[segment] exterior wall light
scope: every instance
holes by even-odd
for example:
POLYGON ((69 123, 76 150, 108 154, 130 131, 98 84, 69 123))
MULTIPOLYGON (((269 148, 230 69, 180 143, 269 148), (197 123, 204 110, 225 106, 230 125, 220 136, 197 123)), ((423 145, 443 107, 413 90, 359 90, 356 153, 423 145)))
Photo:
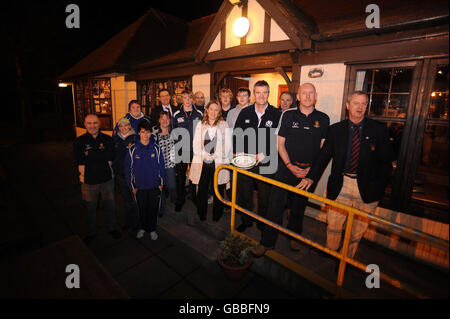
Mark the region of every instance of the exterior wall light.
POLYGON ((64 88, 68 86, 68 85, 69 84, 60 82, 58 85, 59 87, 64 88))
POLYGON ((250 24, 249 20, 245 17, 240 17, 234 22, 233 27, 233 31, 236 36, 240 38, 244 37, 247 33, 248 33, 250 24))

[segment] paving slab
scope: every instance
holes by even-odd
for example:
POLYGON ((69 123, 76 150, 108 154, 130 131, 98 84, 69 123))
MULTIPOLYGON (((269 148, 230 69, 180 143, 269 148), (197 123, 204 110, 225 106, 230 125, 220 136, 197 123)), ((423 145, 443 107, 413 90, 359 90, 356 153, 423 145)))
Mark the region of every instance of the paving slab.
POLYGON ((125 240, 121 241, 115 245, 109 247, 97 252, 95 255, 100 261, 110 272, 114 276, 116 276, 135 266, 136 265, 152 256, 152 253, 142 245, 141 245, 131 238, 126 238, 125 240))
POLYGON ((219 265, 216 265, 207 270, 203 268, 198 269, 186 277, 186 280, 212 299, 227 299, 232 298, 239 294, 248 284, 254 276, 254 274, 248 270, 242 279, 238 281, 232 281, 227 278, 219 265))
POLYGON ((187 280, 183 280, 177 284, 173 287, 169 289, 160 296, 160 299, 177 299, 190 300, 203 299, 207 299, 207 296, 188 282, 187 280))
POLYGON ((194 252, 192 248, 186 248, 185 246, 177 245, 169 247, 158 254, 159 259, 160 258, 172 267, 179 275, 184 276, 188 275, 199 267, 197 260, 192 256, 194 252))
POLYGON ((235 298, 240 299, 291 299, 295 298, 291 294, 279 287, 271 283, 265 278, 258 275, 255 275, 246 287, 235 296, 235 298))
POLYGON ((158 297, 181 281, 182 277, 180 276, 166 265, 157 257, 153 256, 116 277, 116 279, 123 288, 132 298, 139 299, 156 298, 158 297))
POLYGON ((149 234, 145 233, 143 238, 139 239, 139 242, 154 254, 158 254, 165 250, 166 249, 173 246, 174 244, 174 240, 173 236, 168 235, 163 229, 157 229, 158 237, 159 238, 155 241, 151 240, 149 234))

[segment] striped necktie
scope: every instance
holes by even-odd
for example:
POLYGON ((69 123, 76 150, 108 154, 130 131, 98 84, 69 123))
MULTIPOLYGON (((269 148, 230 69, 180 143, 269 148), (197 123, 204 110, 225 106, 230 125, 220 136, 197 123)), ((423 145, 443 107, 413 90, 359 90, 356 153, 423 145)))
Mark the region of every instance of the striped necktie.
POLYGON ((350 160, 350 169, 353 173, 357 173, 358 169, 359 160, 360 148, 360 136, 359 127, 355 125, 353 127, 352 146, 350 160))

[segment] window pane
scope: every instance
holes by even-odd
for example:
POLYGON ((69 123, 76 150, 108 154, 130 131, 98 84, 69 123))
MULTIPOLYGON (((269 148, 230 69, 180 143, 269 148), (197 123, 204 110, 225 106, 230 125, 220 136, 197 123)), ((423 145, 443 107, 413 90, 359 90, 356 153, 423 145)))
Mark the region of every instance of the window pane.
POLYGON ((393 93, 409 93, 412 80, 413 73, 413 69, 411 68, 395 68, 393 71, 393 75, 391 91, 393 93))
POLYGON ((409 94, 391 94, 389 103, 389 107, 385 110, 385 112, 384 116, 391 117, 397 117, 404 118, 406 115, 406 111, 408 106, 409 100, 409 94))
POLYGON ((383 116, 385 112, 386 105, 388 104, 388 94, 376 94, 372 95, 372 96, 368 115, 373 116, 383 116))
POLYGON ((395 117, 404 118, 408 108, 414 68, 410 67, 396 67, 394 68, 382 68, 362 70, 357 70, 355 80, 355 90, 361 90, 368 92, 370 99, 368 109, 368 116, 385 117, 395 117))
POLYGON ((427 124, 425 130, 422 148, 422 152, 417 172, 413 190, 413 198, 448 205, 449 201, 449 181, 448 176, 449 158, 448 153, 449 149, 448 128, 448 122, 444 122, 439 124, 427 124))
POLYGON ((448 120, 449 101, 448 100, 449 89, 448 84, 449 79, 448 72, 448 65, 444 66, 438 66, 435 76, 434 86, 431 95, 431 102, 428 115, 428 118, 438 118, 448 120))
POLYGON ((382 93, 387 93, 389 92, 391 73, 392 69, 391 68, 387 69, 377 69, 372 71, 376 74, 374 76, 373 88, 373 92, 382 93))

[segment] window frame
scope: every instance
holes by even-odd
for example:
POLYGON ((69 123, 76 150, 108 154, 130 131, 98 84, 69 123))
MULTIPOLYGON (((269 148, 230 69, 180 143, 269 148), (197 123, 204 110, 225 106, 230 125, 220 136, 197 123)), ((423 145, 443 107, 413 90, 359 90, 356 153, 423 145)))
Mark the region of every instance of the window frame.
MULTIPOLYGON (((348 97, 354 90, 356 82, 356 75, 358 70, 365 70, 381 68, 391 68, 412 67, 414 68, 410 90, 410 97, 407 108, 405 110, 406 118, 375 116, 367 116, 378 121, 387 122, 392 121, 405 123, 403 134, 398 157, 397 166, 392 177, 392 191, 390 195, 383 203, 384 206, 390 209, 406 211, 406 212, 416 210, 411 206, 411 202, 420 206, 427 206, 427 203, 412 198, 412 192, 419 162, 419 158, 426 124, 436 122, 437 119, 427 119, 430 103, 431 95, 431 91, 434 85, 434 73, 437 67, 448 62, 448 57, 439 57, 435 58, 423 58, 393 61, 378 61, 363 63, 348 64, 344 88, 341 118, 347 120, 346 102, 348 97)), ((441 123, 443 121, 438 119, 437 121, 441 123)))
MULTIPOLYGON (((156 87, 161 83, 168 82, 168 89, 170 93, 171 97, 171 103, 173 106, 172 99, 175 94, 174 89, 174 82, 187 81, 189 88, 187 89, 192 90, 192 77, 187 76, 185 77, 179 77, 166 79, 146 80, 141 80, 137 81, 136 89, 138 100, 141 105, 145 110, 145 112, 148 116, 150 114, 150 110, 148 109, 152 109, 159 104, 157 97, 158 88, 156 87), (150 91, 152 95, 151 99, 150 104, 145 103, 142 103, 144 96, 142 89, 143 85, 148 85, 150 91)), ((145 98, 146 102, 149 99, 145 98)))
POLYGON ((82 79, 75 81, 74 97, 75 99, 76 123, 77 127, 84 127, 84 117, 88 114, 96 114, 100 119, 109 118, 108 127, 102 127, 102 129, 107 130, 113 130, 113 110, 112 99, 113 91, 111 85, 111 78, 104 77, 100 78, 96 78, 82 79), (109 83, 110 94, 109 98, 94 98, 93 91, 93 81, 104 81, 109 83), (104 101, 108 101, 111 109, 111 113, 97 113, 95 109, 95 100, 104 101), (81 98, 79 98, 77 87, 78 84, 81 84, 81 98), (81 106, 81 110, 79 109, 81 106))

